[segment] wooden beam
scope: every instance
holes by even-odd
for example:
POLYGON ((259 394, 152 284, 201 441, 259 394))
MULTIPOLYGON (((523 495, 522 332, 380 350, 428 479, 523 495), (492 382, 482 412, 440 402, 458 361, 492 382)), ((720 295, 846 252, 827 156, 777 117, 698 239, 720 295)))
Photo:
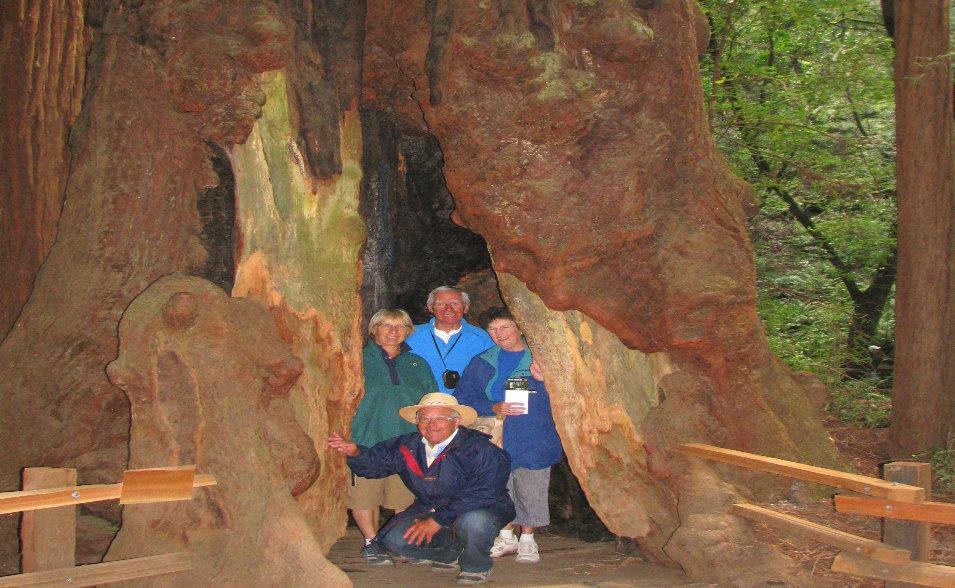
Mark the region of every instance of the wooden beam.
MULTIPOLYGON (((21 491, 0 493, 0 514, 6 514, 37 509, 82 504, 93 502, 117 499, 121 498, 123 483, 106 485, 91 485, 64 487, 43 490, 21 491)), ((193 487, 211 486, 216 484, 214 475, 195 475, 193 487)))
POLYGON ((193 567, 192 555, 186 551, 169 554, 132 559, 17 575, 0 577, 0 588, 10 588, 28 586, 59 585, 75 587, 80 586, 89 586, 161 575, 188 570, 193 567))
POLYGON ((731 510, 732 513, 747 519, 767 524, 787 531, 800 536, 869 558, 883 562, 900 563, 910 561, 910 552, 885 545, 879 541, 868 539, 833 529, 796 517, 749 504, 734 504, 731 510))
POLYGON ((702 444, 690 443, 675 448, 684 453, 761 471, 789 476, 793 478, 850 490, 866 495, 880 497, 902 502, 919 503, 924 501, 924 488, 902 484, 897 484, 876 478, 827 469, 795 462, 702 444))
POLYGON ((843 513, 865 515, 891 519, 897 519, 940 524, 955 525, 955 504, 929 501, 919 504, 915 504, 851 495, 835 495, 835 506, 837 511, 843 513))
POLYGON ((919 562, 891 563, 876 561, 841 551, 836 557, 831 567, 833 571, 891 582, 903 582, 914 585, 947 588, 955 587, 955 567, 919 562))
MULTIPOLYGON (((885 519, 883 523, 883 532, 882 539, 885 544, 911 551, 913 560, 919 562, 927 562, 930 558, 931 529, 928 523, 903 520, 885 519)), ((931 500, 931 465, 927 463, 911 462, 893 462, 885 465, 883 469, 883 475, 886 480, 893 483, 914 485, 925 489, 925 496, 927 500, 931 500)), ((915 585, 904 581, 887 581, 884 588, 908 588, 915 585)))
MULTIPOLYGON (((76 506, 65 506, 59 508, 36 511, 24 512, 21 520, 20 533, 22 550, 21 561, 21 569, 24 573, 71 567, 75 566, 76 524, 76 506)), ((77 484, 77 470, 70 468, 40 468, 24 468, 22 486, 23 490, 37 490, 77 484)))
POLYGON ((168 501, 191 500, 195 474, 195 465, 125 471, 120 499, 120 505, 168 501))

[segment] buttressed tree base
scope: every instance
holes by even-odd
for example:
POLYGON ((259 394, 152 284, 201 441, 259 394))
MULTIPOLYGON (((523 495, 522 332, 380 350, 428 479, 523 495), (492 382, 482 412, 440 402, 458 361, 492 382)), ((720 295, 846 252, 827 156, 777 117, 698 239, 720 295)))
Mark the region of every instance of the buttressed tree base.
MULTIPOLYGON (((148 511, 121 519, 115 506, 91 513, 122 528, 109 557, 145 555, 153 545, 185 545, 203 558, 185 584, 227 584, 251 564, 234 546, 259 532, 269 539, 268 566, 324 574, 323 586, 349 583, 322 556, 345 529, 344 462, 324 449, 329 431, 346 431, 361 393, 361 252, 366 237, 358 205, 363 189, 362 113, 372 113, 409 135, 431 137, 440 147, 446 184, 456 204, 455 221, 485 238, 504 299, 514 312, 546 374, 558 428, 570 464, 596 511, 613 533, 636 538, 649 558, 682 566, 695 580, 742 585, 806 583, 787 558, 759 541, 728 510, 746 486, 767 493, 790 493, 780 482, 706 464, 673 451, 682 442, 703 442, 825 466, 842 466, 807 398, 813 393, 772 355, 755 310, 755 269, 745 223, 755 204, 750 188, 727 171, 705 123, 697 59, 708 40, 707 20, 693 1, 519 0, 468 2, 190 1, 27 0, 3 4, 3 48, 26 43, 35 51, 5 53, 3 107, 34 95, 29 111, 57 132, 20 117, 5 121, 1 141, 4 186, 32 194, 3 207, 3 263, 19 267, 10 288, 30 294, 2 299, 0 361, 0 490, 16 490, 22 466, 76 467, 82 483, 113 482, 147 454, 162 467, 190 463, 221 480, 215 495, 172 524, 155 524, 148 511), (52 224, 31 208, 56 202, 60 185, 63 205, 52 224), (244 453, 226 449, 220 435, 243 435, 244 453), (245 501, 251 492, 274 498, 278 511, 245 501), (55 148, 31 151, 30 166, 23 162, 24 138, 55 148), (73 38, 80 40, 54 52, 45 40, 73 38), (162 433, 149 425, 176 406, 162 433), (38 168, 55 177, 37 183, 38 168), (65 93, 76 100, 44 100, 65 93)), ((101 557, 114 530, 91 524, 79 534, 91 561, 101 557)), ((0 518, 0 553, 16 553, 16 519, 0 518)), ((397 239, 428 240, 427 227, 397 239)), ((4 557, 2 572, 15 573, 17 562, 4 557)))

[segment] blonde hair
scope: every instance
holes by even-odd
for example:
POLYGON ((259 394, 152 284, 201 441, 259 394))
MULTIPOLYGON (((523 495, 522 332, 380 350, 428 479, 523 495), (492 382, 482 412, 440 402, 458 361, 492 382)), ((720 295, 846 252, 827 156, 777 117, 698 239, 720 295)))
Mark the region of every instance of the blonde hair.
POLYGON ((399 319, 408 327, 409 331, 408 336, 414 332, 414 325, 408 313, 402 309, 390 308, 388 309, 382 309, 376 312, 369 321, 368 330, 369 335, 373 336, 376 329, 383 321, 399 319))

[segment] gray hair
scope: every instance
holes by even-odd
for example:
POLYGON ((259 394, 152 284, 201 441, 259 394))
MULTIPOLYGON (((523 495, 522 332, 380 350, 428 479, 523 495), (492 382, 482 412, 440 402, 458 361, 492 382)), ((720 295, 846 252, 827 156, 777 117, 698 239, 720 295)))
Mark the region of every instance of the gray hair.
POLYGON ((429 293, 426 306, 430 309, 433 305, 435 296, 439 293, 446 292, 455 292, 460 294, 464 306, 470 306, 470 299, 467 293, 459 288, 448 286, 441 286, 436 288, 429 293))
POLYGON ((370 319, 368 327, 368 333, 373 337, 376 329, 384 320, 401 320, 409 329, 409 335, 414 332, 414 325, 412 320, 407 312, 401 309, 388 308, 377 311, 370 319))

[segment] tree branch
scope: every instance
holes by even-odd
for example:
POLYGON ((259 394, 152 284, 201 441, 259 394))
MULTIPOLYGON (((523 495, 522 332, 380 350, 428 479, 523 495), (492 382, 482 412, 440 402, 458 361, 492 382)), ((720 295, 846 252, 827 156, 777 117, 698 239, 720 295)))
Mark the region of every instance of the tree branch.
POLYGON ((817 244, 825 253, 825 257, 836 270, 839 278, 845 286, 853 302, 862 300, 863 294, 848 268, 831 243, 817 228, 808 213, 805 212, 792 195, 774 185, 767 187, 785 201, 794 217, 806 230, 817 244))

